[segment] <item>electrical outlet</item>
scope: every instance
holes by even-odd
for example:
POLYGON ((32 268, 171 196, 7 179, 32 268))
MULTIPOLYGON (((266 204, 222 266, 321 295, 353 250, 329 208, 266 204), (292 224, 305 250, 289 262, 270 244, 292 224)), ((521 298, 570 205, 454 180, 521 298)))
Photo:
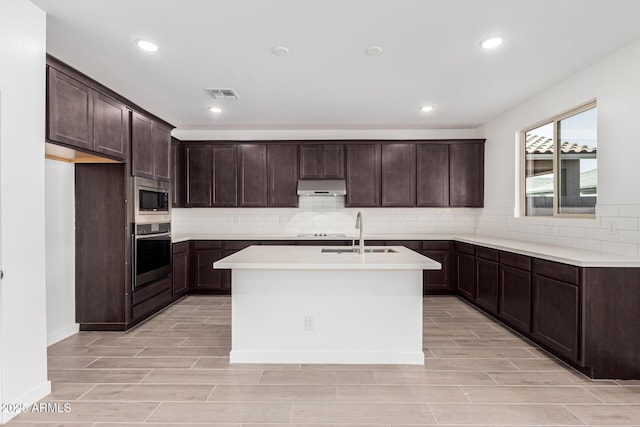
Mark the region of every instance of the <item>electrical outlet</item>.
POLYGON ((238 217, 234 217, 233 220, 234 225, 238 225, 239 223, 239 219, 238 217))
POLYGON ((314 320, 313 316, 305 316, 305 331, 313 331, 314 329, 314 320))
POLYGON ((610 235, 615 235, 617 227, 615 226, 617 225, 615 220, 609 220, 607 224, 607 233, 610 235))

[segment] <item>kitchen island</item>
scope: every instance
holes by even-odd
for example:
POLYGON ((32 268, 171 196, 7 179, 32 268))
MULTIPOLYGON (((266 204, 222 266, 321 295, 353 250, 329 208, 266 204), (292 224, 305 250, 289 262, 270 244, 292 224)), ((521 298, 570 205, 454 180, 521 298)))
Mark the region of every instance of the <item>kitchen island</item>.
POLYGON ((423 296, 422 279, 423 269, 441 269, 439 263, 401 246, 367 247, 368 254, 353 253, 349 247, 285 246, 251 246, 216 262, 212 267, 232 270, 232 348, 229 359, 233 363, 334 363, 391 364, 424 364, 422 345, 422 300, 423 296))

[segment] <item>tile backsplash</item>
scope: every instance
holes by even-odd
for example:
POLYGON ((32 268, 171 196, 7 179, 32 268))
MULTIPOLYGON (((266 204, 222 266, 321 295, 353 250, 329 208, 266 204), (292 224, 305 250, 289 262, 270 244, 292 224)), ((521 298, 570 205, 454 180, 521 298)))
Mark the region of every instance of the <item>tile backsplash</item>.
POLYGON ((469 234, 474 232, 481 209, 463 208, 345 208, 345 198, 332 196, 299 197, 299 208, 177 208, 172 210, 172 222, 173 232, 177 234, 210 234, 215 233, 250 234, 280 234, 295 235, 299 233, 343 233, 347 235, 356 235, 355 218, 358 211, 363 211, 365 235, 384 234, 429 234, 446 233, 469 234))
POLYGON ((300 198, 298 208, 205 208, 173 209, 173 231, 177 234, 272 234, 295 235, 301 233, 343 233, 349 236, 356 236, 355 218, 358 211, 363 211, 365 230, 365 235, 408 234, 474 234, 556 245, 636 257, 640 257, 640 204, 600 205, 596 206, 596 219, 550 218, 531 218, 513 217, 514 207, 458 208, 344 208, 344 197, 317 196, 300 198))
POLYGON ((596 217, 592 219, 513 217, 514 207, 494 208, 485 208, 479 213, 476 234, 549 244, 554 245, 636 257, 640 257, 640 204, 603 205, 596 205, 596 217))

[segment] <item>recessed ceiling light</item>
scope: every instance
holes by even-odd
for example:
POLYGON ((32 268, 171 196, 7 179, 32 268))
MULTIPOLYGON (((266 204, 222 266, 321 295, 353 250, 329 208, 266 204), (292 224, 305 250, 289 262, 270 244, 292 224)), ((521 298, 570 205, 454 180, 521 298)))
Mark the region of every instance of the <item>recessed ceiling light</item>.
POLYGON ((276 46, 271 49, 272 53, 277 56, 285 56, 289 54, 289 49, 283 46, 276 46))
POLYGON ((382 48, 379 46, 370 46, 365 49, 365 54, 369 56, 373 56, 378 55, 382 53, 382 48))
POLYGON ((499 46, 503 43, 503 38, 500 36, 493 36, 488 38, 481 41, 480 46, 485 49, 493 49, 499 46))
POLYGON ((222 108, 218 107, 209 107, 209 110, 213 113, 221 113, 223 111, 222 108))
POLYGON ((430 105, 426 105, 421 107, 420 106, 420 111, 425 112, 429 112, 433 110, 434 108, 435 107, 430 105))
POLYGON ((153 52, 157 51, 159 48, 156 44, 150 41, 142 39, 137 39, 135 42, 138 47, 146 51, 153 52))

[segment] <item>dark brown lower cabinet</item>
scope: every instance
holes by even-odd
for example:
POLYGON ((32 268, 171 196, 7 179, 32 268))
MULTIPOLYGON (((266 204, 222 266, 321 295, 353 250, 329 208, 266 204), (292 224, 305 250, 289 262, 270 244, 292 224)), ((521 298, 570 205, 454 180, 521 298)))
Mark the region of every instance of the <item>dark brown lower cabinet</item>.
POLYGON ((173 299, 176 299, 187 293, 189 286, 189 241, 172 244, 172 291, 173 299))
POLYGON ((488 311, 493 314, 497 314, 498 310, 498 263, 496 262, 476 257, 475 262, 475 276, 476 280, 475 299, 476 303, 488 311))
POLYGON ((447 294, 453 292, 452 283, 452 273, 453 268, 452 263, 453 258, 452 253, 452 242, 448 241, 423 241, 421 254, 441 263, 441 270, 423 270, 423 291, 424 295, 433 294, 447 294))
POLYGON ((195 293, 222 293, 222 270, 213 269, 213 263, 223 257, 222 241, 194 241, 192 244, 192 252, 190 258, 190 280, 189 291, 195 293))
POLYGON ((533 313, 532 336, 559 354, 575 362, 579 361, 579 349, 578 344, 580 328, 579 305, 579 286, 535 274, 533 274, 533 313))
POLYGON ((521 332, 529 333, 531 330, 531 272, 500 264, 500 294, 499 317, 521 332))
POLYGON ((465 253, 457 252, 456 257, 457 287, 458 292, 470 300, 475 300, 475 258, 473 255, 465 253))
POLYGON ((134 322, 139 322, 156 312, 167 305, 173 300, 172 285, 172 277, 167 277, 158 281, 150 283, 135 289, 133 293, 132 316, 134 322))

